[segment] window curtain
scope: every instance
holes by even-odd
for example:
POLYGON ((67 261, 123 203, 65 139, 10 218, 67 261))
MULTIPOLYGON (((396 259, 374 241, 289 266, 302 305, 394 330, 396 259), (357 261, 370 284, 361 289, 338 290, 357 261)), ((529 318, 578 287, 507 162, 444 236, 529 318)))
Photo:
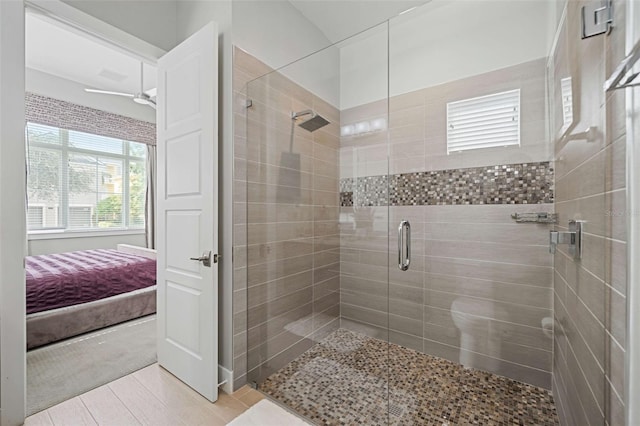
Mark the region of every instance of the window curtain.
POLYGON ((155 218, 156 188, 157 176, 156 172, 157 166, 157 162, 156 145, 147 145, 147 162, 146 166, 147 180, 145 210, 145 228, 147 248, 155 249, 155 218))
POLYGON ((152 145, 156 145, 156 124, 152 123, 64 101, 32 93, 25 93, 25 109, 26 121, 65 129, 152 145))

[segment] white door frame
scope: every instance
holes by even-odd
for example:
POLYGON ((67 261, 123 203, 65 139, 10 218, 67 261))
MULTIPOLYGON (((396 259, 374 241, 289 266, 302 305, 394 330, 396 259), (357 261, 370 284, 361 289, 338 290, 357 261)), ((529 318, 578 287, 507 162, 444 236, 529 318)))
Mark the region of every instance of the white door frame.
POLYGON ((76 9, 58 0, 0 0, 0 14, 12 15, 11 25, 0 27, 0 84, 8 80, 12 83, 1 86, 0 113, 0 170, 0 269, 0 426, 22 425, 26 414, 26 324, 25 317, 26 307, 24 263, 27 247, 25 190, 24 108, 19 108, 24 102, 25 87, 24 82, 24 56, 25 52, 24 27, 24 10, 26 6, 51 19, 65 24, 87 36, 150 64, 154 66, 165 51, 130 34, 76 9))
MULTIPOLYGON (((627 315, 626 348, 626 384, 625 395, 626 425, 635 425, 640 424, 640 407, 637 403, 637 398, 640 393, 640 261, 640 195, 640 169, 640 118, 637 114, 640 110, 640 88, 626 88, 626 101, 627 120, 626 132, 626 168, 627 200, 626 208, 627 218, 627 315)), ((627 2, 626 43, 625 52, 629 52, 634 45, 640 38, 640 3, 633 1, 627 2)), ((640 64, 637 63, 634 71, 640 71, 640 64)))
POLYGON ((25 350, 26 346, 25 327, 25 283, 23 262, 26 249, 25 173, 24 124, 24 81, 24 8, 21 0, 0 1, 0 98, 0 283, 0 423, 4 426, 21 425, 25 414, 26 365, 25 350))

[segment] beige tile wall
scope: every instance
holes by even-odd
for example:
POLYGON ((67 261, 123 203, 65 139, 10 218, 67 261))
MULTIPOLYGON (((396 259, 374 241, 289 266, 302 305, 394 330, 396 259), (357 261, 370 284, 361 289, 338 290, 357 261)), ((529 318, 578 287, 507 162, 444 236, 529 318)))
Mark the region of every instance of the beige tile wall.
POLYGON ((237 387, 247 381, 259 381, 305 351, 318 339, 339 326, 339 274, 338 179, 339 113, 337 109, 239 49, 234 50, 234 86, 236 93, 235 127, 234 250, 234 370, 237 387), (291 112, 312 108, 331 122, 328 126, 311 133, 297 126, 292 127, 291 112), (246 96, 252 100, 253 106, 245 111, 243 106, 246 96), (250 80, 271 73, 246 85, 250 80))
MULTIPOLYGON (((553 211, 554 205, 489 205, 374 207, 341 207, 341 325, 421 351, 547 388, 551 388, 552 339, 542 332, 542 319, 552 317, 552 258, 548 251, 548 225, 515 224, 510 216, 513 212, 553 211), (409 219, 412 227, 412 261, 409 271, 403 272, 397 268, 397 226, 401 219, 409 219), (471 332, 480 342, 475 345, 468 345, 453 320, 452 307, 453 302, 469 304, 465 311, 471 332)), ((343 137, 341 141, 340 178, 504 164, 533 161, 549 161, 551 156, 546 129, 545 102, 545 58, 535 61, 395 97, 388 103, 381 101, 341 112, 341 123, 346 124, 383 117, 389 116, 389 131, 354 137, 343 137), (447 156, 446 151, 446 102, 509 90, 521 87, 522 111, 522 147, 495 148, 447 156)))
POLYGON ((342 208, 341 239, 341 304, 342 326, 427 353, 547 388, 551 386, 552 339, 544 334, 541 327, 542 319, 552 317, 552 259, 548 252, 548 225, 528 224, 514 224, 510 217, 513 212, 547 211, 554 209, 552 204, 536 205, 423 206, 359 208, 342 208), (408 271, 400 271, 397 265, 397 224, 403 219, 410 220, 412 232, 412 261, 408 271), (457 300, 472 305, 465 310, 471 333, 482 342, 472 347, 463 343, 461 330, 454 324, 451 305, 457 300), (386 217, 390 223, 387 230, 386 217))
POLYGON ((530 162, 549 161, 553 157, 548 140, 546 125, 546 96, 545 91, 546 57, 533 61, 448 83, 392 97, 389 101, 379 101, 341 111, 341 123, 345 125, 378 118, 388 118, 389 130, 350 137, 342 137, 340 150, 341 178, 403 173, 530 162), (447 155, 446 142, 446 103, 510 90, 521 89, 521 147, 490 148, 447 155))
POLYGON ((562 425, 624 425, 624 371, 626 304, 625 147, 625 110, 624 91, 605 94, 602 89, 604 81, 624 56, 625 16, 626 2, 614 1, 615 25, 610 35, 603 35, 583 40, 579 39, 580 27, 580 9, 584 2, 568 2, 567 17, 567 54, 561 59, 573 78, 576 120, 575 134, 589 127, 597 127, 597 140, 589 142, 583 139, 567 141, 555 140, 557 208, 562 226, 572 219, 586 220, 585 254, 583 260, 575 261, 563 247, 554 257, 554 294, 556 329, 554 345, 553 391, 562 425))
MULTIPOLYGON (((249 112, 249 133, 262 135, 247 147, 241 91, 245 82, 269 71, 263 64, 237 50, 233 81, 237 94, 235 152, 234 350, 237 385, 246 381, 247 278, 250 284, 250 332, 252 343, 249 358, 257 377, 276 368, 310 346, 313 334, 325 324, 335 328, 341 312, 341 325, 455 361, 471 359, 475 366, 549 388, 553 358, 553 387, 562 424, 622 424, 624 379, 625 277, 624 174, 624 97, 621 91, 605 97, 601 90, 603 80, 622 57, 623 28, 618 24, 610 36, 573 42, 573 56, 577 58, 576 97, 580 102, 578 131, 592 125, 601 130, 597 142, 588 144, 584 141, 558 142, 550 150, 545 131, 544 59, 519 66, 517 82, 510 79, 515 70, 480 76, 458 87, 454 83, 393 98, 390 102, 388 145, 387 131, 339 141, 339 125, 387 115, 387 101, 339 112, 277 74, 252 88, 255 108, 249 112), (557 178, 556 193, 561 226, 571 218, 588 220, 584 260, 575 263, 561 247, 552 263, 547 251, 548 225, 513 224, 508 215, 514 211, 551 210, 554 206, 450 206, 337 208, 337 176, 347 177, 556 159, 557 178), (523 84, 523 146, 519 149, 496 149, 450 157, 443 153, 442 104, 450 99, 482 95, 488 86, 507 91, 515 84, 523 84), (289 145, 290 123, 286 112, 312 106, 322 110, 333 125, 312 134, 296 133, 293 152, 300 153, 300 178, 281 167, 289 145), (472 301, 471 306, 491 312, 471 311, 470 316, 489 318, 476 330, 479 336, 491 329, 495 344, 466 351, 451 314, 451 304, 460 297, 472 301), (412 267, 407 273, 397 270, 395 223, 407 217, 412 222, 414 239, 412 267), (553 342, 541 332, 540 320, 551 315, 552 297, 555 302, 556 337, 553 342), (340 155, 339 174, 333 161, 340 155)), ((577 26, 580 2, 570 2, 569 21, 577 26)), ((624 8, 616 8, 616 23, 623 23, 624 8)))

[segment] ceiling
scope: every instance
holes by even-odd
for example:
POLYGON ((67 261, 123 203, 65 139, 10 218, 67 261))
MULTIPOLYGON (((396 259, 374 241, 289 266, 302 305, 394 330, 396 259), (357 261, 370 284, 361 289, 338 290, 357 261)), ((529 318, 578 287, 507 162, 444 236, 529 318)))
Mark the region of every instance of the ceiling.
POLYGON ((335 43, 353 35, 383 22, 409 9, 426 4, 430 0, 327 0, 323 1, 305 0, 288 0, 297 9, 310 21, 318 27, 331 42, 335 43))
MULTIPOLYGON (((140 89, 140 61, 100 41, 95 40, 71 28, 62 25, 36 13, 28 13, 26 19, 26 66, 36 70, 79 83, 89 88, 131 93, 138 93, 140 89)), ((324 1, 310 0, 288 0, 296 9, 323 32, 328 39, 334 43, 380 23, 406 10, 427 3, 427 0, 328 0, 324 1)), ((144 91, 156 88, 156 68, 145 63, 144 68, 144 91)))
MULTIPOLYGON (((62 26, 34 13, 27 13, 26 18, 26 66, 58 77, 77 82, 89 88, 123 92, 134 94, 140 92, 140 61, 109 46, 105 43, 97 41, 70 28, 62 26)), ((145 91, 156 87, 156 68, 145 63, 144 68, 144 86, 145 91)))

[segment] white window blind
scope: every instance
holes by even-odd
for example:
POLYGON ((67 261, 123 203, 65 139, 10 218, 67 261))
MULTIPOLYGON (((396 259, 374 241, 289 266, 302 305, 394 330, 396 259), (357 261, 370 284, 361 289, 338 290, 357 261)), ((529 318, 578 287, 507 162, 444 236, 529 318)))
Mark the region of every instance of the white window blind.
POLYGON ((144 228, 144 204, 146 188, 146 148, 144 144, 57 128, 28 122, 26 131, 28 144, 28 167, 27 186, 28 208, 28 231, 49 229, 66 230, 118 229, 144 228))
POLYGON ((42 229, 44 226, 44 206, 29 206, 27 210, 27 222, 29 229, 42 229))
POLYGON ((573 110, 572 87, 572 77, 562 78, 561 81, 562 111, 563 111, 563 127, 568 127, 572 124, 573 120, 573 110))
POLYGON ((520 89, 503 92, 480 97, 447 103, 447 153, 476 149, 516 145, 520 146, 520 89))

